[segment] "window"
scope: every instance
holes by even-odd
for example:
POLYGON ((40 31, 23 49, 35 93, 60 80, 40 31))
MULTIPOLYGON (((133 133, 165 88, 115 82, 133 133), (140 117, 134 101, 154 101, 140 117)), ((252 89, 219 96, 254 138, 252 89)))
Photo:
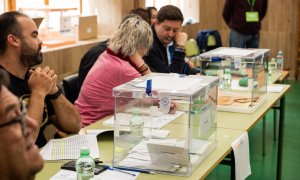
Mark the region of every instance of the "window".
POLYGON ((146 0, 145 3, 146 7, 154 6, 155 7, 159 10, 161 7, 170 4, 176 6, 182 11, 184 18, 184 24, 189 23, 194 23, 199 22, 200 10, 200 5, 199 0, 188 0, 190 1, 182 0, 146 0))
POLYGON ((6 1, 4 0, 0 0, 0 14, 4 13, 6 9, 6 1))
MULTIPOLYGON (((44 17, 44 19, 41 25, 41 28, 47 27, 48 29, 59 30, 61 25, 60 23, 61 19, 61 16, 67 17, 65 16, 75 17, 79 15, 80 13, 80 0, 50 0, 46 1, 50 4, 46 5, 45 6, 45 1, 39 0, 16 0, 16 9, 24 12, 28 15, 33 18, 40 17, 44 17)), ((77 22, 73 22, 72 24, 76 23, 77 22)))

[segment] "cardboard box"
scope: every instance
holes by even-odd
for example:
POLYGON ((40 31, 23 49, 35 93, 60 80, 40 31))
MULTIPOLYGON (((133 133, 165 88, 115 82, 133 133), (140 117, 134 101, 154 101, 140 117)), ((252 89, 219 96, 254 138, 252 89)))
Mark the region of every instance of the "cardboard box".
POLYGON ((89 16, 79 17, 78 32, 78 40, 85 40, 89 39, 96 38, 98 33, 97 30, 97 16, 95 15, 93 16, 89 16))

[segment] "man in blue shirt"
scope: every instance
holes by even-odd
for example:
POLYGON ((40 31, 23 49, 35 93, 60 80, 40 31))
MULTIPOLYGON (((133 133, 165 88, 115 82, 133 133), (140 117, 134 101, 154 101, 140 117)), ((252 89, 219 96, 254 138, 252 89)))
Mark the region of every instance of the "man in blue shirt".
POLYGON ((161 8, 158 12, 157 17, 157 21, 152 27, 153 32, 154 42, 151 49, 148 54, 144 58, 145 62, 147 63, 150 68, 152 72, 169 73, 182 73, 185 63, 184 59, 185 57, 184 46, 187 40, 187 34, 179 31, 181 27, 183 20, 183 16, 179 8, 171 5, 168 5, 161 8), (172 46, 172 49, 168 49, 168 45, 172 46))

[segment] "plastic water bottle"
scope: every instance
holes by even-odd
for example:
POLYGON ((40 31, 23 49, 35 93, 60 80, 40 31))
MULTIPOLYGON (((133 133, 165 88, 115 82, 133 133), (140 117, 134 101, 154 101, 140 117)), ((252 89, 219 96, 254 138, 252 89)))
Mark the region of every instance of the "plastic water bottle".
POLYGON ((133 111, 133 115, 129 121, 130 130, 130 134, 133 141, 134 142, 136 143, 142 140, 143 139, 143 135, 144 121, 140 115, 140 110, 138 109, 134 109, 133 111))
POLYGON ((240 70, 240 74, 243 76, 246 76, 247 74, 247 67, 246 63, 242 63, 240 70))
POLYGON ((272 78, 272 74, 271 70, 268 70, 268 84, 272 84, 273 83, 272 78))
POLYGON ((231 70, 229 69, 225 69, 225 74, 223 76, 224 81, 223 82, 223 89, 226 90, 230 90, 231 88, 231 83, 232 79, 231 74, 231 70))
POLYGON ((277 64, 275 58, 272 58, 270 63, 269 61, 269 65, 268 70, 272 73, 276 72, 277 70, 277 64))
POLYGON ((81 147, 80 151, 80 155, 79 159, 76 162, 76 168, 77 176, 77 180, 88 180, 94 177, 95 163, 91 156, 90 155, 90 149, 87 147, 81 147))
POLYGON ((284 63, 283 52, 280 50, 279 50, 276 58, 277 66, 277 70, 278 72, 282 72, 284 63))

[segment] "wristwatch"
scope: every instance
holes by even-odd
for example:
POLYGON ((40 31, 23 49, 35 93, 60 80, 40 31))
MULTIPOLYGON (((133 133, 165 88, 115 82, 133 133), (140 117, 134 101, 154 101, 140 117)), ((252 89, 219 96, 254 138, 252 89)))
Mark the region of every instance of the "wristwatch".
POLYGON ((61 88, 57 85, 56 85, 58 89, 58 91, 56 93, 47 95, 47 96, 50 100, 54 100, 58 98, 62 93, 62 92, 61 88))
POLYGON ((184 52, 185 50, 185 46, 182 44, 175 44, 175 51, 179 51, 184 52))

